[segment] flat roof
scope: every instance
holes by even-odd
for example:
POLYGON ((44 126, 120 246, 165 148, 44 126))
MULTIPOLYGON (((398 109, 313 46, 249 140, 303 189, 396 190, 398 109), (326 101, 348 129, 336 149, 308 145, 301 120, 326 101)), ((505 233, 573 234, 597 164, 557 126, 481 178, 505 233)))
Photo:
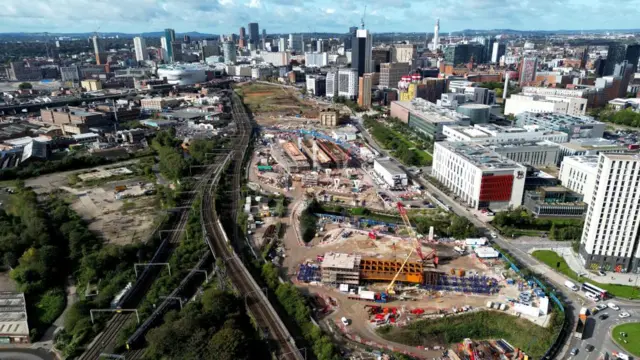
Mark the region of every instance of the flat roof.
POLYGON ((349 270, 357 269, 360 265, 361 256, 356 254, 336 253, 326 253, 322 262, 321 268, 335 268, 349 270))
POLYGON ((516 141, 507 143, 491 144, 485 146, 495 149, 511 148, 526 147, 532 147, 536 146, 547 147, 554 147, 559 148, 559 145, 553 142, 544 140, 533 140, 529 141, 516 141))
POLYGON ((396 101, 392 102, 408 110, 413 114, 418 116, 431 123, 455 123, 459 121, 464 121, 469 119, 469 117, 452 110, 437 105, 421 98, 416 98, 410 101, 396 101))
POLYGON ((580 155, 578 156, 565 156, 562 161, 564 161, 568 160, 577 162, 586 166, 594 168, 594 169, 597 168, 598 161, 599 157, 598 155, 580 155))
POLYGON ((436 142, 436 146, 441 146, 462 157, 480 169, 492 169, 496 170, 513 169, 525 169, 525 167, 499 154, 489 147, 480 145, 475 143, 463 142, 436 142))
POLYGON ((407 173, 401 169, 397 164, 390 159, 388 158, 382 158, 380 159, 375 159, 374 161, 379 163, 380 165, 381 166, 391 173, 403 174, 407 173))
POLYGON ((608 158, 612 160, 636 161, 640 161, 640 154, 637 153, 633 154, 628 154, 608 153, 603 153, 603 156, 608 158))
POLYGON ((543 113, 523 112, 517 116, 518 120, 522 119, 526 121, 531 120, 537 122, 541 122, 556 126, 592 125, 597 124, 604 124, 590 117, 584 116, 574 116, 566 114, 560 113, 543 113))
POLYGON ((29 330, 27 318, 26 305, 24 294, 12 292, 0 292, 0 335, 12 335, 29 336, 29 330))

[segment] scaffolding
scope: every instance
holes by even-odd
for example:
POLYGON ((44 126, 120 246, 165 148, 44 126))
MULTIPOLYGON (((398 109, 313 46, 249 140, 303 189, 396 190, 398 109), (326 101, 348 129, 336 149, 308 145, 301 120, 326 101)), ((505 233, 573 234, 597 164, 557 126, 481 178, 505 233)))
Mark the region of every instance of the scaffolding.
POLYGON ((423 284, 424 282, 424 270, 422 262, 408 262, 403 266, 403 261, 388 260, 384 260, 369 258, 360 260, 360 277, 362 280, 381 281, 391 281, 398 272, 400 271, 396 281, 408 283, 423 284))

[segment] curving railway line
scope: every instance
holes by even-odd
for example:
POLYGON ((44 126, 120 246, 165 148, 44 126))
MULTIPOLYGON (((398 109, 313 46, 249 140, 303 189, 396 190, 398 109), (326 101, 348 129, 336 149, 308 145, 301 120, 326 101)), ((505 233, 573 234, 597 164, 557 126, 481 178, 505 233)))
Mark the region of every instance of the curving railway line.
MULTIPOLYGON (((101 353, 111 353, 116 343, 116 340, 121 329, 131 321, 136 321, 135 314, 123 312, 121 313, 115 313, 109 321, 102 332, 98 334, 87 350, 77 359, 82 360, 92 360, 99 359, 101 353)), ((144 297, 148 289, 153 283, 158 272, 151 272, 149 267, 142 274, 136 281, 136 283, 125 299, 121 303, 121 308, 135 308, 144 297)), ((164 256, 165 260, 170 254, 172 245, 179 242, 189 217, 189 209, 185 209, 181 213, 177 226, 174 231, 170 232, 168 238, 160 246, 157 253, 153 256, 164 256)), ((185 206, 191 206, 195 200, 199 191, 205 188, 205 186, 220 167, 220 159, 216 159, 213 165, 207 168, 205 175, 200 179, 196 185, 194 195, 190 197, 185 206)))
MULTIPOLYGON (((246 301, 248 310, 254 318, 259 328, 267 333, 267 337, 279 346, 279 359, 296 360, 303 359, 288 331, 262 291, 233 249, 233 245, 229 240, 216 213, 213 184, 208 191, 206 191, 202 201, 203 208, 202 219, 210 248, 216 258, 223 259, 227 274, 236 288, 246 301)), ((233 101, 233 116, 237 123, 240 137, 237 146, 232 155, 232 200, 230 205, 232 219, 236 217, 240 198, 240 191, 243 172, 242 169, 243 161, 247 151, 253 130, 251 121, 239 99, 234 94, 233 101)), ((238 230, 234 225, 233 238, 239 242, 238 230)))

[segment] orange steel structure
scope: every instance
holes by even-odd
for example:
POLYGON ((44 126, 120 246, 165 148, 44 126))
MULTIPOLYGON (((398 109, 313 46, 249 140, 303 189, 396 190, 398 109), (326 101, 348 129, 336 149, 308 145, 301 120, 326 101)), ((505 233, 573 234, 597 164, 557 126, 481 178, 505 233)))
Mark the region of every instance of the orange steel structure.
POLYGON ((360 280, 385 281, 392 281, 397 274, 395 281, 398 281, 408 283, 415 283, 420 284, 424 283, 424 270, 422 262, 406 262, 403 267, 403 261, 385 260, 370 258, 363 258, 360 263, 360 280))

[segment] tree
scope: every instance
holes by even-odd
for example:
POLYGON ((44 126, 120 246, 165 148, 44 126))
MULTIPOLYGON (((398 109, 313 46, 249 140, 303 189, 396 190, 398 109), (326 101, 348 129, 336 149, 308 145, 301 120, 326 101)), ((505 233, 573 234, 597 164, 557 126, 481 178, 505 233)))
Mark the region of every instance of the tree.
POLYGON ((217 146, 216 142, 212 140, 198 139, 191 141, 189 147, 189 153, 199 164, 203 164, 210 163, 215 157, 211 155, 206 155, 212 153, 217 146))
POLYGON ((449 227, 449 234, 453 237, 457 239, 467 238, 471 238, 477 236, 479 232, 478 230, 467 218, 455 215, 454 214, 449 227))
POLYGON ((27 82, 23 82, 19 84, 18 87, 21 90, 29 90, 33 88, 33 85, 31 83, 27 82))
POLYGON ((224 328, 214 334, 211 339, 208 347, 209 353, 215 355, 212 359, 226 360, 247 359, 248 352, 246 346, 247 340, 244 333, 231 324, 225 324, 224 328))

